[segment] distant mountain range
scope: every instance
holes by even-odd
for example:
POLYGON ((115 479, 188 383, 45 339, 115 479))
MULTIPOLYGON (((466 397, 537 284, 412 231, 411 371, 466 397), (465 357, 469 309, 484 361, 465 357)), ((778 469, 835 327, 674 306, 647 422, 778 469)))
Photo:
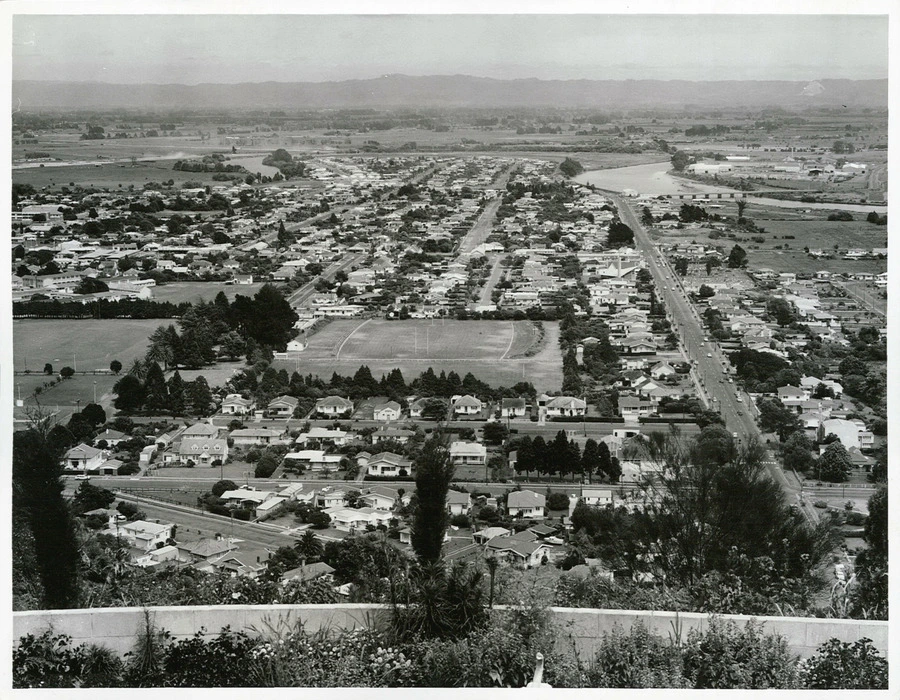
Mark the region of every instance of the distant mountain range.
POLYGON ((13 105, 27 110, 40 108, 71 109, 131 108, 144 110, 199 109, 276 109, 363 108, 484 108, 545 107, 613 109, 644 108, 681 108, 772 107, 795 108, 814 106, 887 108, 888 102, 888 80, 751 81, 567 80, 526 79, 504 80, 458 75, 424 76, 389 75, 373 79, 329 82, 210 84, 114 84, 90 82, 12 81, 13 105))

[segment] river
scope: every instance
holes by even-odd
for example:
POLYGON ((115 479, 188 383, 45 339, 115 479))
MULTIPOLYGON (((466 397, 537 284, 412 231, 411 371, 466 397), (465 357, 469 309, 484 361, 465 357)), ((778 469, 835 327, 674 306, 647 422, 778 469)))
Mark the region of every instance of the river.
POLYGON ((244 166, 250 172, 254 174, 259 173, 264 176, 272 177, 279 172, 277 168, 267 165, 263 165, 262 161, 266 156, 261 155, 259 156, 231 156, 227 162, 228 164, 244 166))
MULTIPOLYGON (((710 185, 676 177, 669 173, 670 162, 662 162, 584 172, 574 178, 577 183, 594 185, 600 188, 619 192, 630 189, 639 193, 666 194, 683 194, 728 193, 737 191, 732 188, 710 185)), ((837 209, 855 212, 866 213, 873 211, 883 213, 887 211, 887 206, 830 203, 824 204, 748 196, 747 202, 791 209, 816 209, 833 210, 837 209)))

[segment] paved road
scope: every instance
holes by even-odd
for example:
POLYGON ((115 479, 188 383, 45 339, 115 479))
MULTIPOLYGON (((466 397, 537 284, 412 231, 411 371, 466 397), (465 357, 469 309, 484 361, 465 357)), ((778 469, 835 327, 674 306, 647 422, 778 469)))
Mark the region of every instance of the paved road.
POLYGON ((843 289, 865 310, 878 315, 885 319, 886 315, 886 300, 878 296, 878 290, 869 287, 867 282, 844 282, 836 280, 831 280, 833 284, 843 289))
MULTIPOLYGON (((621 218, 634 231, 636 247, 642 252, 664 300, 676 331, 680 336, 687 355, 692 361, 700 387, 723 417, 727 429, 737 434, 738 441, 753 435, 762 440, 761 434, 754 418, 755 409, 749 396, 727 380, 730 363, 714 342, 706 342, 700 319, 677 275, 646 233, 625 198, 613 196, 621 218)), ((800 488, 787 479, 771 453, 767 453, 765 465, 772 477, 787 492, 789 502, 797 502, 800 488)), ((811 521, 815 522, 818 517, 808 500, 804 510, 811 521)))
POLYGON ((501 265, 502 258, 498 255, 494 256, 490 256, 488 260, 488 264, 493 263, 490 275, 483 287, 481 293, 479 300, 479 305, 488 305, 492 304, 491 295, 495 286, 500 280, 501 274, 503 269, 501 265))
POLYGON ((315 285, 321 279, 331 280, 337 272, 351 267, 364 259, 365 255, 361 253, 353 253, 345 256, 339 260, 334 262, 317 277, 307 283, 290 294, 287 299, 292 306, 302 306, 315 292, 315 285))

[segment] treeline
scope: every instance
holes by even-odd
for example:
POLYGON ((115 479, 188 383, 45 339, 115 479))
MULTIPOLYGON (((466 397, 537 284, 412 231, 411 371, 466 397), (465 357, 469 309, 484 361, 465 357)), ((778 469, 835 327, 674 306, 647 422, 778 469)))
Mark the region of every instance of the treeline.
POLYGON ((178 303, 138 299, 108 300, 100 299, 86 304, 78 301, 55 300, 34 300, 13 302, 13 318, 110 319, 120 318, 145 319, 180 318, 192 307, 189 302, 178 303))
POLYGON ((612 455, 607 444, 588 437, 583 452, 575 440, 569 440, 564 430, 560 430, 553 439, 548 442, 540 435, 533 438, 526 436, 511 442, 509 448, 517 451, 515 467, 516 472, 527 476, 533 473, 543 476, 558 476, 562 479, 569 475, 573 481, 577 475, 580 480, 592 481, 595 476, 616 484, 623 473, 619 459, 612 455))

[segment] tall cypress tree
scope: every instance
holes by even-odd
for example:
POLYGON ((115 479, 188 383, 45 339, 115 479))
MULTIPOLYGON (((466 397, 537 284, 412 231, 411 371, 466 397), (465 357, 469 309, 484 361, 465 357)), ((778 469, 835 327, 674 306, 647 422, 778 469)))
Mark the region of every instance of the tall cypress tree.
POLYGON ((177 369, 167 383, 169 407, 173 415, 181 415, 185 413, 186 399, 185 385, 177 369))
POLYGON ((411 540, 412 546, 421 563, 435 563, 440 559, 444 535, 449 522, 446 500, 454 470, 449 454, 441 435, 436 434, 424 443, 417 467, 416 484, 417 505, 413 516, 411 540))
POLYGON ((169 409, 169 398, 165 380, 162 370, 156 362, 151 362, 149 366, 144 384, 144 388, 146 393, 146 407, 150 410, 160 411, 169 409))
POLYGON ((43 435, 35 429, 13 433, 13 509, 15 522, 28 523, 32 535, 31 542, 42 589, 42 605, 48 609, 63 609, 77 607, 79 599, 79 549, 72 516, 63 494, 64 485, 61 476, 60 455, 49 448, 43 435))

